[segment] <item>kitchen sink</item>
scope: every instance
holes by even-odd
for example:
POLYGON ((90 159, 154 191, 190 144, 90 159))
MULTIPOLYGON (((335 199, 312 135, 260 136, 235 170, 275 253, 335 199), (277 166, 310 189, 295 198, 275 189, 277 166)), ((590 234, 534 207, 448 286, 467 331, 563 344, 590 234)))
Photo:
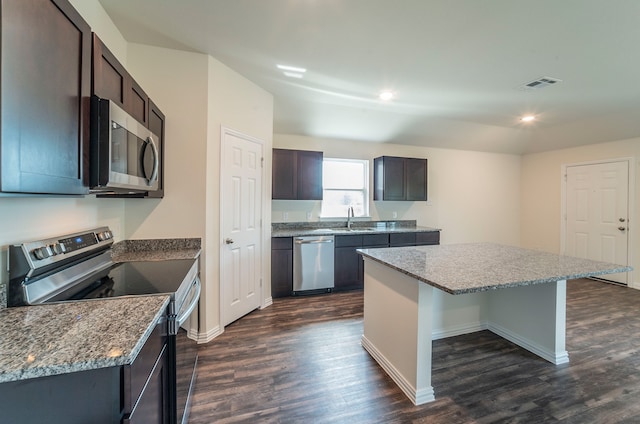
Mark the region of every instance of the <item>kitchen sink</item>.
POLYGON ((310 232, 315 233, 331 233, 352 232, 369 232, 376 231, 376 229, 374 228, 353 228, 349 229, 345 227, 340 227, 336 228, 320 228, 311 230, 310 232))

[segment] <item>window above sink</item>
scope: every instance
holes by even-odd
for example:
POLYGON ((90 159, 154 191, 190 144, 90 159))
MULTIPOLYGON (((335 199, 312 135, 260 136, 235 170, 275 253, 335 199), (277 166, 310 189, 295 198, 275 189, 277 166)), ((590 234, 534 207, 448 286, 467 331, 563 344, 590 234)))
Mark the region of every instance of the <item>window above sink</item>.
POLYGON ((320 214, 321 218, 346 218, 349 206, 353 207, 355 217, 369 217, 369 160, 333 158, 323 158, 323 197, 320 214))

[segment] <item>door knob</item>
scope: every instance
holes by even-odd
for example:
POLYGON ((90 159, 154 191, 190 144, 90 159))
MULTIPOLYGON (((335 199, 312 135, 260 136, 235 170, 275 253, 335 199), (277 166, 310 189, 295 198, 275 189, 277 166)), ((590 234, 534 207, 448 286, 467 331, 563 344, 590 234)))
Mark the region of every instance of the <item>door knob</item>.
POLYGON ((621 226, 617 228, 619 229, 617 230, 624 231, 626 230, 626 228, 621 226))
POLYGON ((234 242, 234 240, 230 238, 226 238, 225 241, 226 244, 233 244, 234 242))

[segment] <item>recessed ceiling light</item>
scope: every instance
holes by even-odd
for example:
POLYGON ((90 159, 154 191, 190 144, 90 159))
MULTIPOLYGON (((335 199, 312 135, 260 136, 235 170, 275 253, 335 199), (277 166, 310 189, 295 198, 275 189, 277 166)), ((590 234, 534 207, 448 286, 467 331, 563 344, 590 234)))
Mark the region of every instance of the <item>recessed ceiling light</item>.
POLYGON ((306 70, 305 68, 276 64, 277 68, 284 71, 288 71, 301 74, 306 72, 306 70))
POLYGON ((380 92, 379 96, 380 100, 387 101, 391 100, 394 96, 394 93, 390 91, 386 90, 388 91, 384 91, 380 92))
POLYGON ((290 72, 286 71, 287 72, 283 72, 284 75, 288 77, 295 78, 303 78, 304 75, 301 73, 290 72))
POLYGON ((519 119, 523 122, 530 122, 535 120, 537 118, 533 115, 527 115, 522 117, 519 119))

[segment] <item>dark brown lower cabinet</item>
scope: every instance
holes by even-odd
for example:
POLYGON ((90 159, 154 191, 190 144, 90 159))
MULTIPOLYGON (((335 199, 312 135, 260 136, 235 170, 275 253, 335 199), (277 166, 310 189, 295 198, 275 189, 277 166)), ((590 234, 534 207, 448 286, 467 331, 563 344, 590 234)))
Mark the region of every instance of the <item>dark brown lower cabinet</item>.
POLYGON ((377 248, 439 244, 439 232, 430 232, 389 233, 339 236, 335 236, 335 287, 334 291, 340 291, 362 289, 364 286, 364 261, 361 255, 357 253, 356 249, 365 248, 377 248))
POLYGON ((291 296, 293 289, 293 241, 292 237, 287 237, 281 238, 277 237, 272 239, 271 262, 271 288, 272 298, 284 297, 291 296))
POLYGON ((361 257, 355 250, 362 247, 362 235, 347 235, 343 236, 335 236, 334 263, 334 291, 343 291, 361 288, 360 262, 362 261, 361 257))
POLYGON ((131 365, 90 370, 4 383, 0 383, 0 400, 1 422, 28 424, 43 423, 54 424, 119 423, 142 423, 165 424, 169 422, 167 345, 163 329, 167 323, 163 323, 158 325, 143 347, 136 359, 131 365))
MULTIPOLYGON (((402 246, 429 245, 439 244, 439 231, 433 232, 381 233, 371 234, 336 235, 334 241, 334 292, 362 289, 364 285, 364 262, 362 257, 356 250, 362 248, 378 248, 402 246)), ((293 237, 276 237, 272 239, 271 262, 271 289, 273 298, 290 296, 293 289, 293 237)))

